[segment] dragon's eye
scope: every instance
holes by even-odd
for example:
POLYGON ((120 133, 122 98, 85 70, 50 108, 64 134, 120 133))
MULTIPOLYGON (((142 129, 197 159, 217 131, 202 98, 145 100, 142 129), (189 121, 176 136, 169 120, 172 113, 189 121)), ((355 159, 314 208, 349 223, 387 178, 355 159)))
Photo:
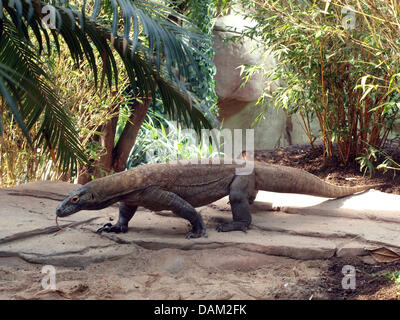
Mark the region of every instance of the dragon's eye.
POLYGON ((75 204, 79 202, 79 196, 75 195, 76 196, 73 196, 70 200, 71 203, 75 204))

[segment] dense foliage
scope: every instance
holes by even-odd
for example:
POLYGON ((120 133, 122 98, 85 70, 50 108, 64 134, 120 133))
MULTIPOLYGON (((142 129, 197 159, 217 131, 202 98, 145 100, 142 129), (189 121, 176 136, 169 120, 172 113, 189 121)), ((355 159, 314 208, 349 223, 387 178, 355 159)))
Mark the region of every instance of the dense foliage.
MULTIPOLYGON (((164 109, 168 115, 199 130, 204 127, 209 127, 212 116, 205 117, 209 110, 190 91, 190 81, 199 70, 198 62, 203 53, 199 50, 204 38, 196 26, 185 16, 177 12, 165 1, 126 0, 122 1, 107 0, 48 1, 1 0, 0 5, 1 16, 0 33, 0 82, 1 104, 0 131, 6 131, 2 137, 0 160, 1 167, 0 178, 10 177, 10 171, 15 168, 10 154, 19 155, 23 149, 34 158, 45 162, 49 157, 68 176, 76 174, 77 162, 86 163, 93 158, 95 146, 82 144, 86 129, 96 134, 95 126, 89 124, 98 117, 87 118, 86 110, 98 111, 98 100, 104 99, 104 87, 108 86, 110 97, 104 100, 103 106, 113 100, 113 95, 119 96, 122 75, 122 83, 128 79, 138 101, 150 96, 161 101, 164 109), (99 95, 83 108, 75 97, 67 97, 57 86, 57 71, 48 64, 56 54, 64 60, 71 56, 66 72, 86 73, 92 85, 77 87, 82 89, 82 96, 95 95, 99 95), (82 125, 81 119, 92 120, 82 125), (87 89, 92 86, 92 93, 87 89)), ((21 171, 26 169, 30 160, 20 158, 21 171)), ((112 115, 115 104, 111 103, 103 123, 112 115)), ((29 180, 26 171, 22 176, 29 180)))
MULTIPOLYGON (((182 121, 190 122, 197 130, 210 124, 203 114, 207 112, 191 95, 184 84, 198 68, 197 56, 201 54, 198 49, 203 40, 203 36, 187 17, 178 13, 160 1, 127 0, 123 1, 106 0, 79 1, 45 1, 1 0, 0 4, 1 20, 0 37, 0 91, 4 108, 10 112, 3 113, 2 118, 11 116, 21 129, 29 143, 55 155, 55 159, 65 171, 76 168, 76 160, 83 161, 87 160, 80 143, 71 116, 61 101, 50 75, 45 66, 46 58, 60 51, 63 41, 77 68, 86 59, 88 68, 92 69, 96 86, 101 88, 104 83, 117 89, 120 69, 115 59, 121 59, 128 78, 138 97, 154 96, 158 92, 167 111, 182 121), (29 131, 37 123, 41 124, 36 136, 32 136, 29 131), (97 62, 101 60, 100 69, 97 62), (174 22, 171 17, 180 22, 174 22)), ((0 132, 3 126, 0 118, 0 132)))
POLYGON ((279 78, 286 84, 275 96, 275 105, 285 108, 291 113, 300 114, 311 143, 315 140, 310 124, 314 118, 319 122, 324 147, 324 155, 328 158, 335 155, 334 143, 337 145, 337 154, 345 164, 361 155, 368 155, 369 150, 381 148, 385 143, 396 119, 399 109, 400 30, 399 25, 400 8, 397 1, 378 1, 366 0, 352 1, 270 0, 256 1, 242 0, 249 16, 258 22, 256 27, 248 31, 245 35, 261 40, 262 44, 273 50, 278 61, 278 68, 265 76, 279 78))
POLYGON ((213 47, 213 36, 212 38, 214 12, 216 8, 215 0, 190 0, 186 2, 186 6, 189 8, 188 15, 198 27, 205 37, 206 41, 200 43, 199 49, 202 54, 199 58, 198 64, 199 68, 199 73, 192 76, 191 87, 198 97, 204 106, 204 109, 212 110, 216 113, 219 111, 216 109, 217 103, 217 96, 215 92, 215 83, 214 76, 216 72, 216 68, 212 62, 215 53, 213 47))

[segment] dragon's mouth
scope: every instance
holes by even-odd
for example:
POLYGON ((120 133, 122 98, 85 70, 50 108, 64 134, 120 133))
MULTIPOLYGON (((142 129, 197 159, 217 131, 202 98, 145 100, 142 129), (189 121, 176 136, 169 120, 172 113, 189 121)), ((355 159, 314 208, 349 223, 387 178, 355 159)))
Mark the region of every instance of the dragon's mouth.
POLYGON ((63 210, 61 207, 57 207, 56 212, 56 216, 59 217, 65 217, 71 215, 77 211, 75 210, 69 210, 64 208, 63 210))

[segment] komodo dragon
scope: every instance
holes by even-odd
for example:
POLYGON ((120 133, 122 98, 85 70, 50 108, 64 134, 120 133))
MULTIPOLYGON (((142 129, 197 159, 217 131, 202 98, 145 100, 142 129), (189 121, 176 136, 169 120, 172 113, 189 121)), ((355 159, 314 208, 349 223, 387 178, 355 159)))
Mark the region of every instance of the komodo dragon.
POLYGON ((56 217, 64 217, 82 210, 96 210, 105 208, 119 201, 119 218, 116 224, 106 224, 97 232, 128 232, 128 223, 139 206, 155 211, 170 210, 178 216, 188 220, 192 226, 192 230, 186 234, 186 238, 196 238, 207 235, 201 215, 193 208, 206 205, 228 195, 233 215, 233 221, 219 224, 216 231, 223 232, 238 230, 246 231, 251 223, 249 205, 254 201, 257 190, 277 192, 306 194, 330 198, 339 198, 369 189, 378 185, 359 186, 353 187, 332 185, 305 171, 294 168, 257 162, 237 160, 226 163, 212 164, 194 163, 191 159, 189 164, 180 162, 160 164, 149 164, 94 180, 71 192, 56 209, 56 217), (255 169, 238 175, 238 170, 243 170, 245 166, 255 169))

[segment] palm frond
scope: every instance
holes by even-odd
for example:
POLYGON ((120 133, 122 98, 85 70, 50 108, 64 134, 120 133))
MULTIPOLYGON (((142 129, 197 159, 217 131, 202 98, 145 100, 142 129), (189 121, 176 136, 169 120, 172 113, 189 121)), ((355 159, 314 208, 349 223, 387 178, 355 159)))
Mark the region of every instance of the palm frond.
POLYGON ((170 113, 187 122, 192 122, 195 128, 210 127, 210 119, 217 122, 210 114, 206 117, 207 110, 203 110, 197 100, 189 93, 181 80, 189 79, 197 69, 197 49, 203 38, 186 17, 178 14, 169 7, 157 2, 138 0, 95 0, 91 9, 85 4, 79 8, 69 3, 65 6, 60 2, 50 6, 49 2, 34 0, 0 0, 3 22, 7 21, 7 30, 0 30, 0 45, 4 53, 0 61, 5 66, 16 71, 14 76, 8 77, 0 64, 0 91, 10 110, 27 137, 27 132, 37 120, 42 120, 41 132, 36 138, 38 142, 46 142, 48 148, 57 148, 57 155, 64 168, 71 166, 74 161, 74 153, 79 161, 83 161, 84 155, 77 139, 77 135, 67 112, 61 104, 57 95, 51 88, 46 74, 40 65, 40 60, 30 45, 34 42, 38 47, 38 55, 46 48, 49 56, 55 49, 60 52, 59 37, 63 38, 74 61, 78 66, 83 59, 87 60, 94 73, 96 85, 100 77, 100 88, 105 80, 109 87, 118 85, 118 71, 113 48, 123 60, 132 86, 136 88, 141 96, 155 95, 156 88, 160 92, 165 107, 170 113), (49 30, 42 22, 44 17, 42 10, 47 5, 55 15, 55 28, 49 30), (104 25, 98 18, 103 11, 111 12, 111 25, 104 25), (185 24, 185 28, 168 19, 168 15, 176 17, 185 24), (99 54, 102 62, 101 76, 97 68, 96 50, 99 54), (120 15, 123 21, 121 25, 120 15))
POLYGON ((2 95, 15 119, 26 136, 31 141, 28 131, 40 119, 41 127, 37 135, 33 140, 38 145, 42 145, 49 150, 54 148, 58 150, 57 159, 65 171, 76 168, 76 159, 82 162, 86 161, 86 157, 78 140, 76 131, 71 116, 61 103, 45 71, 41 66, 34 48, 23 41, 14 26, 7 18, 3 18, 4 31, 0 45, 0 88, 2 95))

